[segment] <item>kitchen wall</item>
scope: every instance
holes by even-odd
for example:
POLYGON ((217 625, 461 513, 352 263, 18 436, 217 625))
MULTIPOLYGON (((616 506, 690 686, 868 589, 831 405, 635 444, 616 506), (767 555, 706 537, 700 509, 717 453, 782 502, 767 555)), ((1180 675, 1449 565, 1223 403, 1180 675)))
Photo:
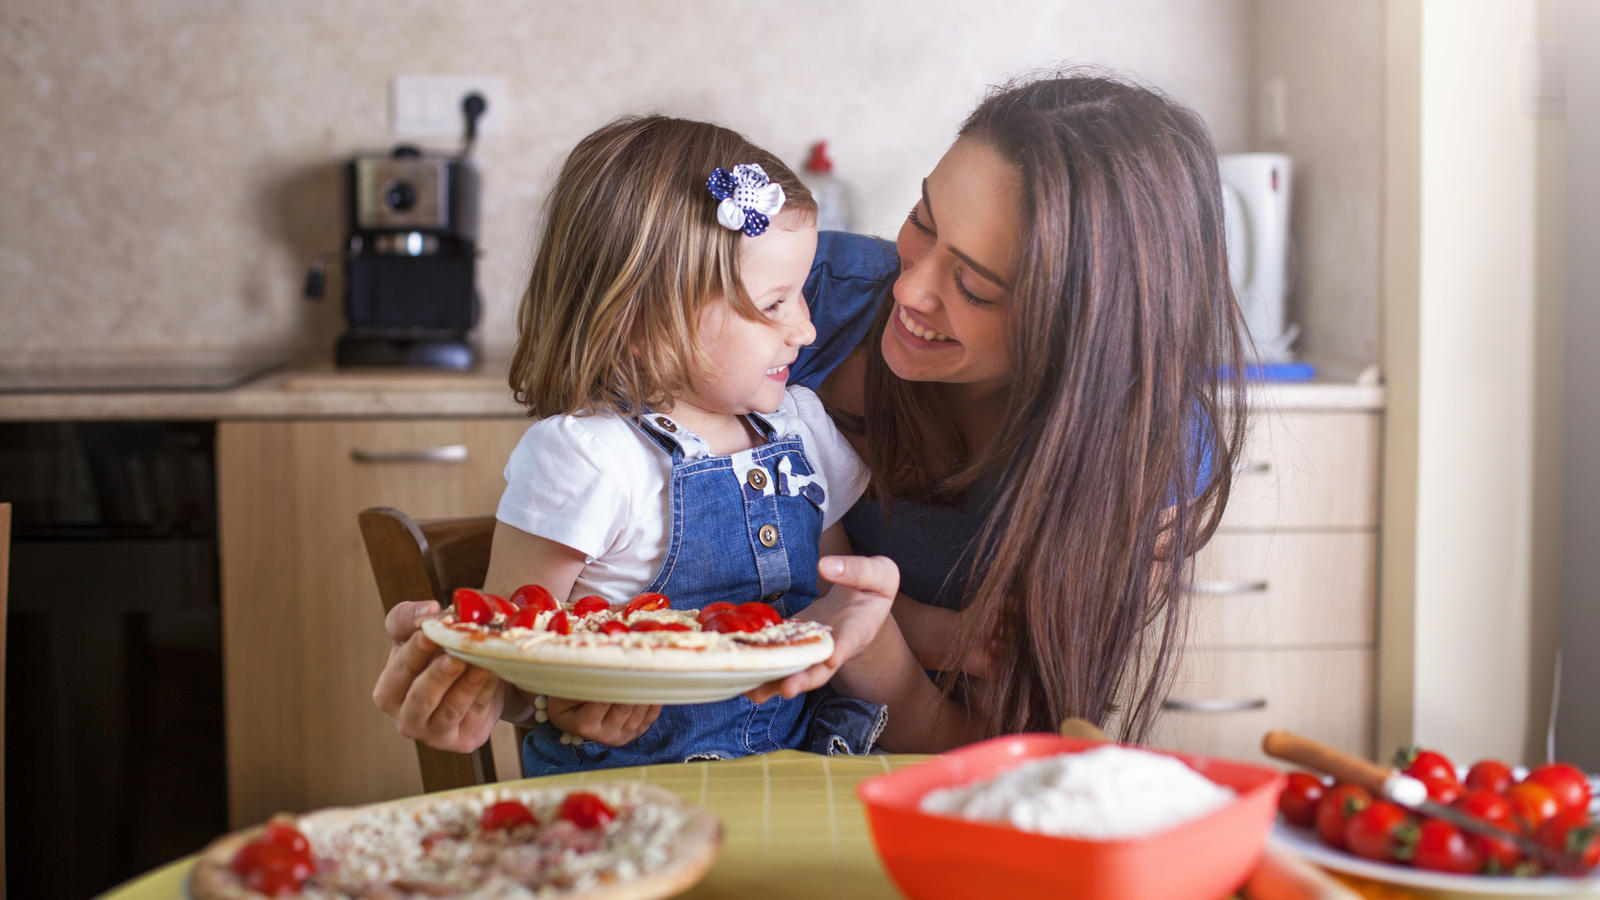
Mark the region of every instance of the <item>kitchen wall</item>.
MULTIPOLYGON (((507 343, 539 199, 562 155, 579 136, 617 113, 650 109, 723 120, 797 164, 814 138, 831 139, 838 173, 857 185, 863 230, 891 234, 926 174, 988 82, 1061 61, 1105 64, 1162 87, 1202 112, 1224 152, 1251 149, 1258 4, 1252 0, 1096 0, 959 2, 818 0, 800 5, 759 0, 543 2, 484 0, 469 3, 150 0, 125 5, 67 0, 9 0, 0 10, 0 196, 0 350, 10 358, 203 348, 295 347, 324 360, 342 323, 337 280, 320 307, 299 298, 306 266, 318 255, 335 253, 343 236, 338 164, 350 154, 388 147, 387 89, 394 74, 485 74, 506 78, 510 89, 505 132, 481 137, 476 155, 484 177, 482 287, 485 341, 507 343)), ((1361 28, 1304 0, 1287 13, 1261 2, 1261 18, 1275 36, 1303 23, 1361 28)), ((1375 262, 1363 260, 1328 291, 1370 305, 1375 262)), ((1378 183, 1315 185, 1316 163, 1302 181, 1310 208, 1319 194, 1354 192, 1375 208, 1378 183)), ((1295 110, 1296 137, 1314 138, 1327 111, 1295 110)), ((1333 98, 1345 112, 1371 99, 1359 92, 1333 98)), ((1364 213, 1338 231, 1371 229, 1364 213)), ((1331 269, 1305 266, 1302 285, 1331 269)), ((1319 302, 1321 284, 1303 295, 1319 302)))

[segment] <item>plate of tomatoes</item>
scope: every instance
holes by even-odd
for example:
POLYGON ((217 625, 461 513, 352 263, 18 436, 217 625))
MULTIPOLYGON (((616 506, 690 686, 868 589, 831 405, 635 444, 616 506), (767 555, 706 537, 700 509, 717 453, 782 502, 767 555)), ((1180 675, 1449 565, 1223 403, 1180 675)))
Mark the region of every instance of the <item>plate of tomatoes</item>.
POLYGON ((1595 777, 1569 764, 1556 762, 1527 769, 1488 758, 1460 768, 1437 750, 1409 748, 1396 754, 1394 766, 1427 785, 1430 799, 1526 835, 1567 858, 1568 864, 1559 872, 1524 856, 1512 843, 1466 832, 1447 822, 1422 816, 1372 794, 1362 787, 1303 772, 1291 772, 1279 800, 1279 816, 1270 840, 1281 848, 1331 870, 1393 884, 1469 896, 1600 896, 1600 806, 1595 777))

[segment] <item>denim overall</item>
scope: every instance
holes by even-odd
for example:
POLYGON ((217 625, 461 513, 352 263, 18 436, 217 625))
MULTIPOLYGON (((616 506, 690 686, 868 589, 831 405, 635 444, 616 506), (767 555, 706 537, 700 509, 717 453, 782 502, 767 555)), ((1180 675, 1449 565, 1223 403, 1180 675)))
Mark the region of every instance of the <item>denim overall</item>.
MULTIPOLYGON (((816 597, 818 551, 824 493, 798 435, 778 435, 764 418, 752 414, 748 419, 768 443, 730 455, 710 456, 703 441, 666 416, 647 412, 632 423, 671 460, 669 545, 660 570, 642 591, 667 594, 674 609, 699 609, 718 601, 738 603, 761 599, 787 618, 810 605, 816 597)), ((542 723, 528 737, 523 749, 523 768, 528 777, 584 769, 740 757, 784 748, 831 754, 867 754, 886 720, 886 706, 840 696, 825 687, 793 699, 776 697, 758 705, 741 696, 714 703, 665 706, 647 732, 619 748, 595 742, 563 744, 553 723, 542 723)))

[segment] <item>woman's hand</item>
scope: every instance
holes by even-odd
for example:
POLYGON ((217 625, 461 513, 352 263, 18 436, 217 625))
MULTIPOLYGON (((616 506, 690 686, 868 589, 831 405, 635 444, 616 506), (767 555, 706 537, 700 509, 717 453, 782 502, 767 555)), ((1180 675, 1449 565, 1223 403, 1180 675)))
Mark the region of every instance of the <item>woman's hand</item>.
POLYGON ((873 641, 887 617, 900 582, 897 565, 887 557, 825 556, 818 561, 819 574, 834 587, 795 617, 820 622, 832 628, 834 651, 828 659, 778 681, 769 682, 747 692, 745 696, 758 703, 777 695, 791 698, 825 684, 843 664, 858 654, 873 641))
POLYGON ((547 701, 546 711, 551 722, 561 730, 587 740, 613 746, 622 746, 646 732, 660 714, 661 705, 611 704, 549 697, 547 701))
POLYGON ((388 658, 371 695, 376 706, 395 720, 399 733, 441 750, 464 753, 474 751, 487 741, 506 704, 507 687, 486 670, 465 663, 446 654, 420 631, 421 619, 439 614, 440 607, 434 600, 400 602, 387 614, 384 625, 392 641, 388 658))

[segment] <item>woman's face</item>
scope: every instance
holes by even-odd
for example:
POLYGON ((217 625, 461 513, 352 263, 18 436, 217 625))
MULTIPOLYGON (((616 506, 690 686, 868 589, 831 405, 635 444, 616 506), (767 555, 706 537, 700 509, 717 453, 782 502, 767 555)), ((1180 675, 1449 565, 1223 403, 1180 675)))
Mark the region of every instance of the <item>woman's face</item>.
POLYGON ((1005 334, 1009 291, 1021 244, 1021 179, 1019 173, 988 143, 971 137, 958 140, 924 181, 922 195, 900 229, 897 244, 902 269, 893 287, 895 306, 881 340, 882 353, 891 370, 901 379, 973 386, 977 397, 1005 385, 1012 369, 1005 334))

